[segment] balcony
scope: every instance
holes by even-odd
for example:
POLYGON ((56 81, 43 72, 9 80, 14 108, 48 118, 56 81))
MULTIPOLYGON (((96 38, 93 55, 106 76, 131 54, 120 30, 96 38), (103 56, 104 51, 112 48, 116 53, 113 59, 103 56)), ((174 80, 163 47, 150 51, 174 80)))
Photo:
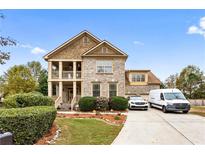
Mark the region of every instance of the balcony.
POLYGON ((73 79, 73 71, 63 71, 62 74, 62 78, 65 79, 73 79))
MULTIPOLYGON (((73 71, 62 71, 62 79, 72 79, 74 78, 73 74, 74 76, 73 71)), ((52 79, 59 79, 59 71, 52 71, 52 79)), ((81 71, 76 71, 76 79, 81 79, 81 71)))
POLYGON ((81 71, 76 71, 76 78, 79 79, 81 78, 81 71))
POLYGON ((52 79, 59 79, 70 80, 81 79, 82 75, 81 74, 81 62, 69 61, 65 61, 61 62, 53 61, 55 62, 51 62, 50 68, 49 70, 51 73, 52 71, 50 79, 51 78, 52 79), (74 71, 76 71, 75 75, 74 72, 74 71), (60 76, 61 75, 63 76, 60 76))
POLYGON ((52 78, 54 79, 58 79, 59 77, 59 71, 52 71, 52 78))

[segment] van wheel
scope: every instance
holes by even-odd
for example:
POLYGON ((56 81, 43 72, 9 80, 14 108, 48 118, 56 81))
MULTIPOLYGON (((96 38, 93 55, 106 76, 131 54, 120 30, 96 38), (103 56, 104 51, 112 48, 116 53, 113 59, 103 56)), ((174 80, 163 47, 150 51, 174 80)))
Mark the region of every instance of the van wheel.
POLYGON ((188 113, 190 111, 183 111, 183 113, 188 113))
POLYGON ((164 106, 163 105, 162 111, 165 113, 167 113, 166 107, 164 106))
POLYGON ((149 102, 150 108, 153 108, 152 104, 150 103, 149 102))

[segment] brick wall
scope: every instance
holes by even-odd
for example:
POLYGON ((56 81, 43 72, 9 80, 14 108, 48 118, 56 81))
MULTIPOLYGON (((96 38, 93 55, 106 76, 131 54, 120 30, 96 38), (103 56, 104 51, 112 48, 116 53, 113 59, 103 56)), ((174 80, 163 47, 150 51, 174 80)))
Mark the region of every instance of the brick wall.
POLYGON ((107 57, 109 58, 103 57, 102 58, 96 57, 84 57, 83 60, 83 89, 82 87, 83 92, 83 96, 92 96, 92 86, 93 82, 100 82, 101 88, 101 96, 108 97, 109 97, 109 82, 117 82, 118 88, 118 96, 124 96, 125 94, 125 58, 123 57, 107 57), (100 74, 96 73, 96 60, 112 60, 113 62, 113 73, 111 74, 100 74))

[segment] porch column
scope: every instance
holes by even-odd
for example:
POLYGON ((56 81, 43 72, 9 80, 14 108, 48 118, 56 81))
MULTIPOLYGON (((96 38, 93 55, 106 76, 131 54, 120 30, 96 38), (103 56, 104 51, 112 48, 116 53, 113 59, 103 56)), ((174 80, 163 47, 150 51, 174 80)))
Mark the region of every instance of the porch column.
POLYGON ((59 98, 60 96, 62 100, 63 88, 63 84, 61 80, 59 83, 59 98))
POLYGON ((52 77, 52 61, 48 61, 48 79, 51 79, 52 77))
POLYGON ((76 81, 74 81, 73 84, 73 98, 75 98, 77 94, 77 88, 76 81))
POLYGON ((84 90, 83 85, 83 81, 81 81, 81 97, 85 96, 84 95, 84 91, 82 90, 84 90))
POLYGON ((62 74, 63 68, 62 61, 59 61, 59 79, 62 79, 62 74))
POLYGON ((76 79, 76 61, 73 61, 73 79, 76 79))
POLYGON ((48 96, 52 97, 52 82, 50 80, 48 83, 48 96))
POLYGON ((75 102, 76 100, 76 95, 77 91, 76 86, 76 81, 73 81, 73 99, 71 103, 71 110, 73 110, 74 105, 73 107, 74 103, 77 103, 75 102))

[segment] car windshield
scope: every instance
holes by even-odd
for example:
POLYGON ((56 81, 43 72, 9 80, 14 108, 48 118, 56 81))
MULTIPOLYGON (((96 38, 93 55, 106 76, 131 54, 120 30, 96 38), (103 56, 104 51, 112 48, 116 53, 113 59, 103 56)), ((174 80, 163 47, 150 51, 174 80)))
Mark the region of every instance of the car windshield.
POLYGON ((142 97, 130 97, 130 100, 143 100, 142 97))
POLYGON ((165 99, 168 100, 180 99, 185 100, 186 99, 182 93, 176 92, 174 93, 164 93, 165 99))

